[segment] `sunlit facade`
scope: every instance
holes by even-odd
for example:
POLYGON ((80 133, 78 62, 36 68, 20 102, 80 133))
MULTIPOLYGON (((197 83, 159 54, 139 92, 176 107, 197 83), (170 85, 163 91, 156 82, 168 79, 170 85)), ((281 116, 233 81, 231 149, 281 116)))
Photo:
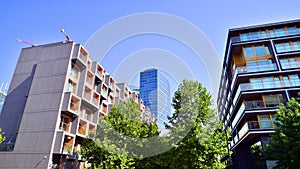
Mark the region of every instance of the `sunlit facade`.
POLYGON ((254 157, 258 147, 263 150, 270 141, 270 134, 274 133, 274 116, 278 107, 281 103, 285 104, 292 97, 297 97, 300 90, 300 81, 299 77, 300 69, 300 20, 295 21, 291 21, 231 29, 229 31, 222 72, 218 98, 218 110, 219 116, 224 124, 224 130, 229 129, 230 133, 228 137, 228 150, 232 152, 231 156, 224 157, 223 160, 227 160, 227 167, 236 169, 271 168, 275 163, 274 159, 265 159, 265 156, 258 158, 254 157))

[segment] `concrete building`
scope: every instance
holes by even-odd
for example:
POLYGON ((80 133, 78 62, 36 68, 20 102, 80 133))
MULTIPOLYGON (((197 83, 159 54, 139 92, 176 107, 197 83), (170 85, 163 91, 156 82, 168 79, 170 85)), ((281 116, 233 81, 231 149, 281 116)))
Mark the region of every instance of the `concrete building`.
POLYGON ((151 113, 154 114, 157 119, 157 124, 160 129, 164 129, 165 127, 164 123, 168 123, 168 121, 167 116, 171 116, 170 90, 170 85, 167 79, 163 74, 162 72, 156 69, 149 69, 140 73, 140 98, 144 101, 144 105, 149 108, 151 113))
POLYGON ((224 130, 229 128, 230 134, 229 139, 228 150, 233 153, 222 159, 227 161, 227 168, 243 169, 262 168, 272 168, 275 161, 270 159, 265 159, 264 155, 258 158, 254 155, 257 148, 264 149, 266 144, 270 143, 270 134, 274 133, 274 116, 280 103, 284 104, 292 97, 297 97, 300 90, 300 82, 299 78, 300 68, 300 20, 275 23, 232 29, 229 30, 221 77, 218 99, 218 113, 224 124, 224 130))
MULTIPOLYGON (((83 139, 96 131, 98 118, 108 114, 113 105, 132 97, 132 91, 125 85, 117 85, 113 77, 108 74, 100 64, 90 59, 88 51, 81 45, 70 42, 68 43, 56 43, 26 48, 22 49, 9 89, 0 119, 0 127, 5 133, 6 140, 0 146, 0 168, 22 168, 26 169, 39 168, 43 169, 48 168, 85 168, 85 162, 77 153, 82 143, 83 139)), ((133 95, 137 103, 143 103, 137 99, 138 95, 133 95)), ((140 105, 142 113, 144 110, 144 106, 140 105)))

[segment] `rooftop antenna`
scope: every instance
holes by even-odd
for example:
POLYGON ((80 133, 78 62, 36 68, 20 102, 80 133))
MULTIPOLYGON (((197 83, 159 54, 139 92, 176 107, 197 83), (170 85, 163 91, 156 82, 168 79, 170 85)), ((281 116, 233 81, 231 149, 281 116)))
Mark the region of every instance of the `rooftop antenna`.
POLYGON ((29 45, 32 47, 33 47, 37 46, 37 44, 26 41, 21 39, 18 39, 15 41, 20 42, 24 44, 29 45))
POLYGON ((67 42, 72 42, 72 41, 68 35, 65 31, 63 27, 61 30, 61 31, 64 35, 66 38, 66 42, 69 43, 67 42))

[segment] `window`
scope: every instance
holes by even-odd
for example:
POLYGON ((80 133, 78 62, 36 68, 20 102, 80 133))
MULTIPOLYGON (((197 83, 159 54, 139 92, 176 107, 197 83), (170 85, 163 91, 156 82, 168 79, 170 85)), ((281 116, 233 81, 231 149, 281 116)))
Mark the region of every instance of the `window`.
POLYGON ((258 32, 252 32, 252 40, 256 40, 260 38, 260 33, 258 32))
POLYGON ((263 85, 265 89, 268 88, 273 88, 274 86, 273 78, 271 77, 264 77, 263 80, 263 85))
POLYGON ((276 29, 276 36, 285 36, 286 34, 286 32, 284 28, 278 28, 280 29, 276 29))
POLYGON ((262 83, 262 79, 260 78, 255 78, 251 79, 252 90, 253 89, 262 89, 263 87, 262 83))
POLYGON ((270 54, 270 52, 268 48, 269 47, 263 46, 265 45, 262 45, 258 46, 250 46, 244 47, 244 53, 247 58, 257 56, 264 56, 268 54, 270 54))
POLYGON ((244 33, 240 35, 242 41, 246 41, 250 40, 250 34, 248 33, 244 33))
POLYGON ((288 58, 280 59, 280 62, 283 69, 287 69, 292 68, 300 67, 300 57, 290 57, 292 58, 288 58))
POLYGON ((288 33, 289 35, 293 35, 297 34, 297 30, 296 27, 288 27, 288 33))
POLYGON ((283 44, 279 43, 281 44, 275 44, 276 50, 278 53, 284 52, 284 49, 283 44))
POLYGON ((58 127, 62 130, 69 132, 70 118, 67 117, 63 115, 61 117, 60 127, 58 127))
POLYGON ((284 42, 275 44, 276 50, 278 53, 287 52, 293 51, 296 50, 300 50, 300 46, 298 41, 294 41, 292 42, 284 42))
POLYGON ((298 86, 300 84, 299 81, 299 76, 297 75, 290 75, 289 78, 290 76, 290 81, 293 86, 298 86))
POLYGON ((260 125, 261 128, 264 129, 269 128, 273 128, 272 121, 271 123, 270 115, 259 115, 260 125))
POLYGON ((253 47, 245 47, 244 50, 246 57, 250 57, 255 56, 254 52, 252 48, 253 47))
POLYGON ((275 33, 274 30, 269 30, 269 33, 271 38, 275 37, 275 33))
POLYGON ((261 31, 261 38, 268 38, 268 36, 266 32, 267 31, 261 31))
POLYGON ((263 46, 255 46, 256 57, 257 56, 261 56, 265 55, 265 49, 264 51, 265 47, 263 46))
POLYGON ((300 50, 299 42, 297 41, 295 42, 293 42, 294 51, 295 50, 300 50))

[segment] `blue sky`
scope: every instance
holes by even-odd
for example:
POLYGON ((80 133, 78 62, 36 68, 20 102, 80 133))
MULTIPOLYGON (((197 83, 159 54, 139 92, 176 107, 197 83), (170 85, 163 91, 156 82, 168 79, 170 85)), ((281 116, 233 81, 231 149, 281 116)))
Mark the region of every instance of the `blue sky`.
MULTIPOLYGON (((59 0, 45 1, 30 0, 24 1, 11 0, 2 2, 0 13, 1 28, 0 35, 1 60, 0 67, 0 82, 10 82, 21 48, 28 46, 15 41, 18 38, 39 44, 55 42, 65 40, 60 30, 63 26, 66 31, 75 42, 84 44, 96 31, 112 21, 124 16, 138 13, 149 12, 158 12, 165 13, 177 16, 186 20, 193 24, 204 33, 214 46, 218 54, 221 61, 222 61, 227 34, 229 28, 281 21, 300 18, 299 8, 300 2, 295 0, 285 1, 261 1, 255 0, 249 1, 227 0, 229 1, 209 0, 202 1, 198 0, 182 1, 176 0, 155 0, 147 1, 136 0, 118 1, 114 0, 106 1, 97 0, 83 1, 63 1, 59 0)), ((176 42, 165 37, 160 37, 153 35, 145 35, 126 40, 109 53, 108 56, 118 55, 124 57, 132 53, 136 50, 147 48, 160 48, 170 51, 179 55, 185 60, 184 56, 191 55, 187 49, 176 42)), ((205 71, 200 62, 195 66, 193 60, 186 59, 186 63, 198 74, 205 71)), ((206 72, 196 78, 203 83, 208 85, 206 72), (200 79, 202 76, 206 78, 200 79)), ((109 73, 115 69, 116 65, 104 64, 109 73)), ((92 56, 94 60, 98 58, 92 56)))

